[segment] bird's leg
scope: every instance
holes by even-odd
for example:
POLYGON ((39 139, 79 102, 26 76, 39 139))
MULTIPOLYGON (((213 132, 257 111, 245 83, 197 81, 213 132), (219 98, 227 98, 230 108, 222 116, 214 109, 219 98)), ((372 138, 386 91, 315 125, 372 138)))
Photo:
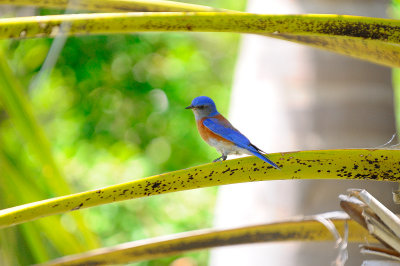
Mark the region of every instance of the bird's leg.
POLYGON ((212 161, 215 162, 219 161, 223 159, 223 156, 219 157, 216 159, 212 161))
POLYGON ((223 154, 222 155, 222 156, 212 161, 214 162, 221 161, 225 161, 227 159, 227 155, 223 154))

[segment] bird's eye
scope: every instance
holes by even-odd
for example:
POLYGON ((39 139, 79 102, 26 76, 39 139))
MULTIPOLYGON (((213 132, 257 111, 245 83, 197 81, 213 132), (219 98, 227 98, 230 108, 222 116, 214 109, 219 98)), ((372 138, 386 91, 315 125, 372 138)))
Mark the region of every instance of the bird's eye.
POLYGON ((206 106, 203 105, 198 106, 199 109, 202 109, 206 106))

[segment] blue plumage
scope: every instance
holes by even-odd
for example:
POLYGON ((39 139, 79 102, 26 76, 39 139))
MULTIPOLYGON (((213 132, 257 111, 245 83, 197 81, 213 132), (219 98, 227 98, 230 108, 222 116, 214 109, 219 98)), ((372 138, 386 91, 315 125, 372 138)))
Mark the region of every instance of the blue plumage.
POLYGON ((210 145, 215 147, 218 151, 222 153, 222 156, 213 161, 225 160, 228 154, 242 154, 240 153, 252 154, 273 166, 277 169, 281 169, 276 164, 263 155, 264 152, 252 144, 247 137, 246 137, 231 125, 229 121, 224 118, 217 110, 214 101, 210 98, 206 96, 199 96, 193 100, 190 106, 186 107, 186 109, 193 109, 200 134, 205 141, 210 145))
POLYGON ((203 124, 213 132, 218 135, 230 141, 243 148, 251 144, 249 140, 242 134, 231 126, 231 127, 221 124, 219 120, 215 118, 209 118, 204 120, 203 119, 203 124))
POLYGON ((229 124, 228 127, 221 124, 217 118, 208 118, 203 120, 203 124, 209 129, 216 134, 232 142, 239 147, 247 150, 257 157, 270 164, 277 169, 281 169, 277 165, 260 152, 263 152, 252 144, 247 137, 246 137, 240 132, 234 128, 229 124))

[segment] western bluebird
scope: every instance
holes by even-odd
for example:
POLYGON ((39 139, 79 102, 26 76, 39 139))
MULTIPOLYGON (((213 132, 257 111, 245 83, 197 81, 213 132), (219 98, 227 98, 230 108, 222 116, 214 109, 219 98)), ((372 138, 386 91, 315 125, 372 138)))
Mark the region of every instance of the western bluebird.
POLYGON ((280 169, 277 165, 266 157, 264 152, 251 143, 245 136, 232 126, 230 122, 226 119, 217 111, 216 106, 213 100, 206 96, 199 96, 193 100, 190 106, 186 107, 186 109, 192 109, 194 113, 197 124, 198 130, 201 136, 209 145, 214 147, 215 149, 223 155, 212 162, 215 162, 221 160, 226 160, 228 154, 245 154, 254 155, 278 169, 280 169))

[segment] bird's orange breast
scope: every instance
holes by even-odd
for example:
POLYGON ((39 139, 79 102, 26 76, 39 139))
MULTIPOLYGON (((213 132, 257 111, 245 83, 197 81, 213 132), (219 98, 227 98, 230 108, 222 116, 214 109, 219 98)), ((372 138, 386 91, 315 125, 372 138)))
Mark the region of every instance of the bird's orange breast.
POLYGON ((202 138, 208 143, 210 138, 220 141, 228 142, 230 143, 232 142, 216 134, 206 127, 203 123, 204 120, 208 118, 204 118, 202 119, 197 121, 197 124, 198 130, 202 138))

